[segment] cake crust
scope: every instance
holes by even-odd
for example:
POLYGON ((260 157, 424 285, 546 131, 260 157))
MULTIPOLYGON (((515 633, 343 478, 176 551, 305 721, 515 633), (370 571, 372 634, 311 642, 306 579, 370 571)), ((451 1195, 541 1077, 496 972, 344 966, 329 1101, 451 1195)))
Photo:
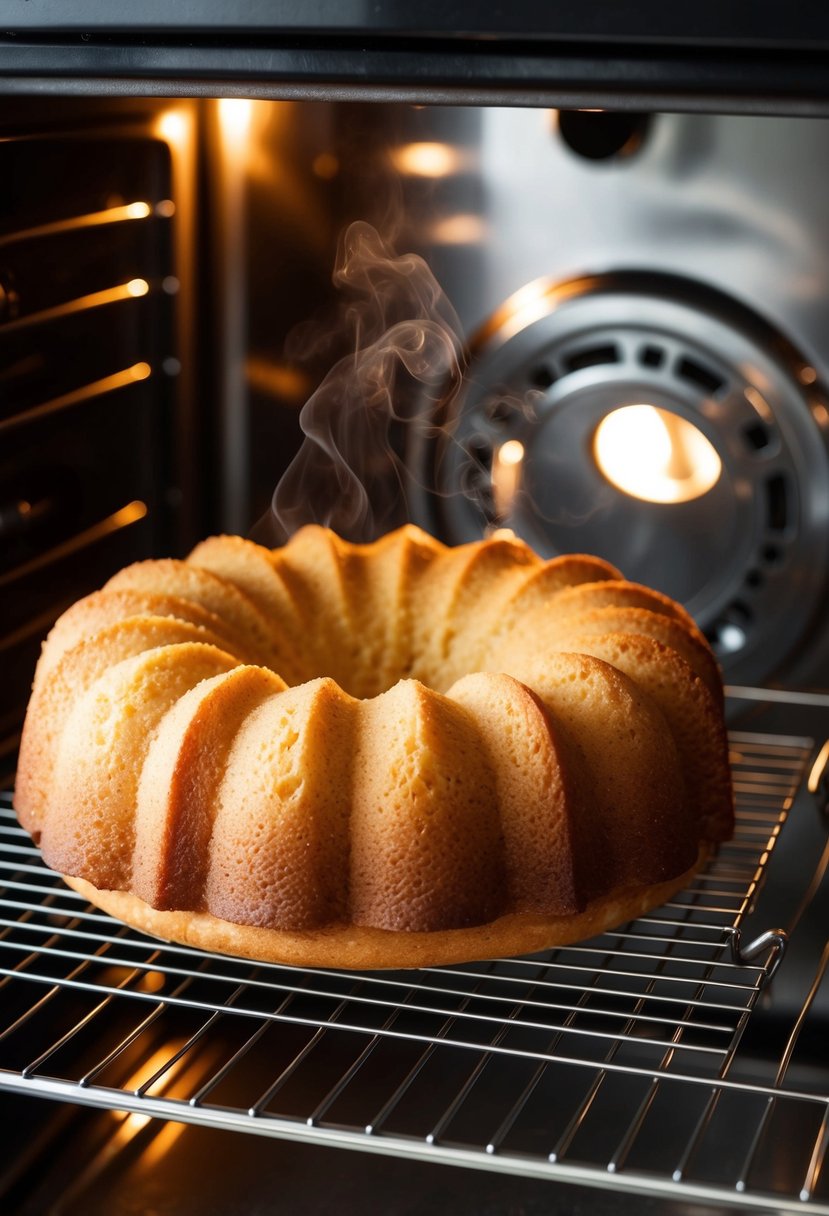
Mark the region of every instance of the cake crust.
POLYGON ((667 882, 615 892, 590 902, 582 912, 559 917, 527 912, 507 914, 486 924, 448 930, 401 932, 340 923, 315 930, 288 931, 231 923, 210 914, 157 910, 134 895, 125 892, 101 890, 82 879, 65 876, 66 883, 95 906, 135 928, 156 938, 251 960, 307 967, 355 970, 407 969, 446 965, 534 953, 588 939, 624 924, 663 904, 688 884, 707 859, 710 850, 704 845, 694 866, 667 882))

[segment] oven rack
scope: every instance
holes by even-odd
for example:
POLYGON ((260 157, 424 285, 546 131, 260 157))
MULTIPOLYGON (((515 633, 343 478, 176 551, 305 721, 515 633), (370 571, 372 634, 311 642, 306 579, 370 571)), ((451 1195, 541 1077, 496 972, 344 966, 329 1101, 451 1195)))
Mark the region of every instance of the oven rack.
POLYGON ((801 1027, 829 959, 826 954, 776 1070, 754 1072, 739 1051, 750 1018, 783 950, 773 935, 740 952, 738 935, 762 888, 767 866, 813 751, 808 738, 731 732, 730 740, 737 801, 737 831, 687 889, 655 912, 587 942, 529 957, 413 971, 353 973, 256 964, 155 940, 118 923, 88 904, 49 870, 13 816, 10 795, 0 795, 0 1088, 122 1112, 121 1138, 142 1134, 147 1117, 579 1183, 741 1206, 829 1213, 829 1184, 823 1166, 829 1144, 829 1094, 792 1066, 801 1027))

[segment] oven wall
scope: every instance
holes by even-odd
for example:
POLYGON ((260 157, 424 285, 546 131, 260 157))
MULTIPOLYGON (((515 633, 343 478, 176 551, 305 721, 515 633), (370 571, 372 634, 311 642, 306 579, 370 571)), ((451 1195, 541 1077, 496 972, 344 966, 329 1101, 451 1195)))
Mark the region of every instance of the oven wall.
POLYGON ((182 552, 204 529, 202 473, 210 451, 200 436, 211 434, 210 401, 197 387, 212 377, 195 352, 195 316, 210 266, 197 270, 200 118, 195 104, 47 102, 32 97, 4 106, 0 118, 0 489, 0 649, 5 669, 0 701, 0 767, 9 776, 40 642, 57 616, 77 598, 92 591, 124 564, 153 554, 182 552))

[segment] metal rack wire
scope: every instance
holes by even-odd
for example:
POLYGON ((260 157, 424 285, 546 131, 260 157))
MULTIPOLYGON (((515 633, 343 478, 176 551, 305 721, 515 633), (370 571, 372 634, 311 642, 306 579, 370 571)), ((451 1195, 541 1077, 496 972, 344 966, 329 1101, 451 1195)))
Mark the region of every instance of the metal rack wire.
MULTIPOLYGON (((822 1168, 829 1144, 829 1093, 789 1070, 801 1025, 794 1026, 775 1075, 753 1075, 738 1051, 751 1015, 782 950, 773 936, 740 951, 739 932, 754 903, 811 751, 808 739, 740 733, 731 737, 738 810, 736 834, 689 887, 661 909, 591 941, 529 957, 415 971, 352 973, 257 964, 153 940, 99 913, 48 870, 14 817, 6 794, 0 809, 0 1087, 72 1102, 205 1125, 542 1177, 607 1185, 619 1178, 627 1190, 829 1214, 829 1187, 822 1168), (780 1152, 781 1121, 791 1130, 780 1152)), ((829 961, 822 959, 805 1014, 829 961)))

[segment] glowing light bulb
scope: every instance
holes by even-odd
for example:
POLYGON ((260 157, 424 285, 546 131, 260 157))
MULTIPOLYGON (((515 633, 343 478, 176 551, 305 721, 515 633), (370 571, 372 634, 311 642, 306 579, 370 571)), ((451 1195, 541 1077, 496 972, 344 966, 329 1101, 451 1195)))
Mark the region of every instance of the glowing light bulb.
POLYGON ((149 285, 145 279, 137 278, 129 281, 126 285, 126 289, 130 296, 139 297, 146 295, 149 291, 149 285))
POLYGON ((597 429, 594 441, 594 456, 599 469, 611 484, 630 496, 654 503, 677 503, 691 501, 708 492, 718 482, 722 467, 720 457, 710 442, 694 424, 678 415, 651 405, 635 404, 614 410, 604 418, 597 429))

